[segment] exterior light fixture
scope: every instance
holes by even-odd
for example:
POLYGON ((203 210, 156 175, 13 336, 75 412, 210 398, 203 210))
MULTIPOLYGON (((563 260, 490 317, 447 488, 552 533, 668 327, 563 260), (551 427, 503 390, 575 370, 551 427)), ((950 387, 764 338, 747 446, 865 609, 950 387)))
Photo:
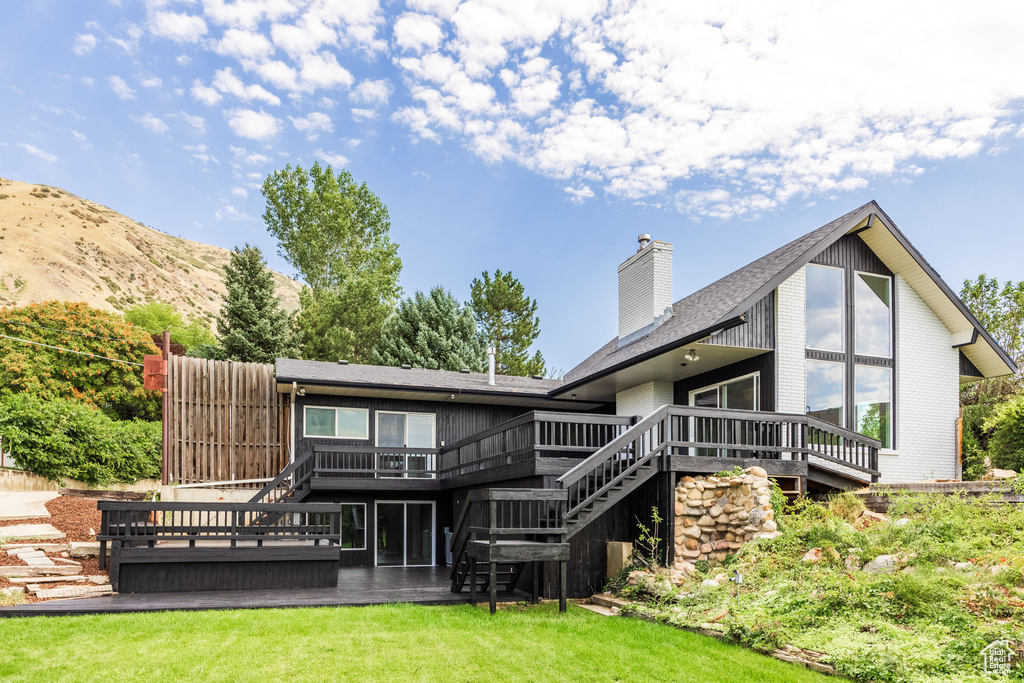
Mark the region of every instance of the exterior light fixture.
POLYGON ((695 350, 690 348, 684 357, 687 361, 691 362, 695 362, 700 359, 695 350))

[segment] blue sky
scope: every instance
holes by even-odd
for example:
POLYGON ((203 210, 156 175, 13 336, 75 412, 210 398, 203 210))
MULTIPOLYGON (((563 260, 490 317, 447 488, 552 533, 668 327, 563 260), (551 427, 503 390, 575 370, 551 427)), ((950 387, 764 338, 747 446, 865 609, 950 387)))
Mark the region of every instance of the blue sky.
POLYGON ((953 287, 983 271, 1001 279, 1022 279, 1024 179, 1024 7, 1017 2, 929 3, 698 2, 413 0, 397 1, 214 0, 131 2, 33 1, 6 5, 0 33, 0 176, 62 187, 166 232, 230 248, 248 242, 261 246, 273 267, 291 274, 262 225, 261 179, 282 166, 328 161, 366 182, 388 206, 403 263, 402 284, 407 293, 440 284, 466 300, 471 280, 485 270, 511 270, 538 301, 543 332, 537 344, 553 369, 568 370, 616 333, 616 265, 634 251, 639 232, 675 243, 675 292, 677 299, 870 199, 876 199, 953 287))

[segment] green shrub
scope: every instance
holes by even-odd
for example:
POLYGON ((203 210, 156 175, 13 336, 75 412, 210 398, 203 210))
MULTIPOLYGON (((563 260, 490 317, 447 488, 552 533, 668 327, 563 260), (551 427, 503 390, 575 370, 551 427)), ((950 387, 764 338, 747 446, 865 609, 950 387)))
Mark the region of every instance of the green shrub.
POLYGON ((1019 471, 1024 468, 1024 398, 1017 398, 998 406, 984 424, 984 429, 990 432, 986 453, 990 458, 994 467, 1019 471))
POLYGON ((86 404, 67 399, 45 400, 27 393, 7 395, 0 400, 0 434, 5 448, 23 468, 58 482, 66 477, 104 486, 112 481, 127 482, 160 476, 161 424, 156 422, 112 420, 99 410, 86 404))

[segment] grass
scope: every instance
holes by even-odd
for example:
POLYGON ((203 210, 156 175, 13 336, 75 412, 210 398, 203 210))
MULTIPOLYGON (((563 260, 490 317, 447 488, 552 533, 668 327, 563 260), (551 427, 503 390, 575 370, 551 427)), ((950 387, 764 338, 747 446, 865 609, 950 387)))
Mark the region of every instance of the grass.
POLYGON ((690 683, 798 683, 828 680, 825 676, 759 655, 741 647, 640 620, 602 617, 574 606, 562 616, 555 605, 505 610, 491 617, 485 607, 386 605, 373 607, 183 612, 0 620, 0 681, 148 680, 152 681, 341 681, 686 681, 690 683))

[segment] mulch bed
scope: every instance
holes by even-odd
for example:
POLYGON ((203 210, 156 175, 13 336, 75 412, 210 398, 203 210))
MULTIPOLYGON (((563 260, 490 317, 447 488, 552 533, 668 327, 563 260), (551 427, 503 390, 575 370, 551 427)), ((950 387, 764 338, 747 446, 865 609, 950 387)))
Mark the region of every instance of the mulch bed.
MULTIPOLYGON (((66 538, 40 542, 46 543, 65 544, 71 542, 80 542, 95 541, 95 530, 99 529, 101 517, 96 505, 96 500, 67 496, 58 496, 45 504, 51 518, 0 521, 0 527, 28 524, 50 524, 66 534, 66 538)), ((100 571, 97 557, 71 558, 82 565, 82 575, 87 576, 107 575, 108 571, 100 571)), ((0 550, 0 565, 13 566, 22 566, 27 564, 21 559, 0 550)), ((45 588, 55 588, 63 586, 86 585, 91 584, 78 582, 55 582, 47 584, 45 588)), ((0 589, 21 585, 12 583, 4 577, 0 577, 0 589)), ((25 601, 31 603, 43 601, 33 595, 25 594, 25 601)), ((46 553, 50 557, 67 557, 67 553, 46 553)))

